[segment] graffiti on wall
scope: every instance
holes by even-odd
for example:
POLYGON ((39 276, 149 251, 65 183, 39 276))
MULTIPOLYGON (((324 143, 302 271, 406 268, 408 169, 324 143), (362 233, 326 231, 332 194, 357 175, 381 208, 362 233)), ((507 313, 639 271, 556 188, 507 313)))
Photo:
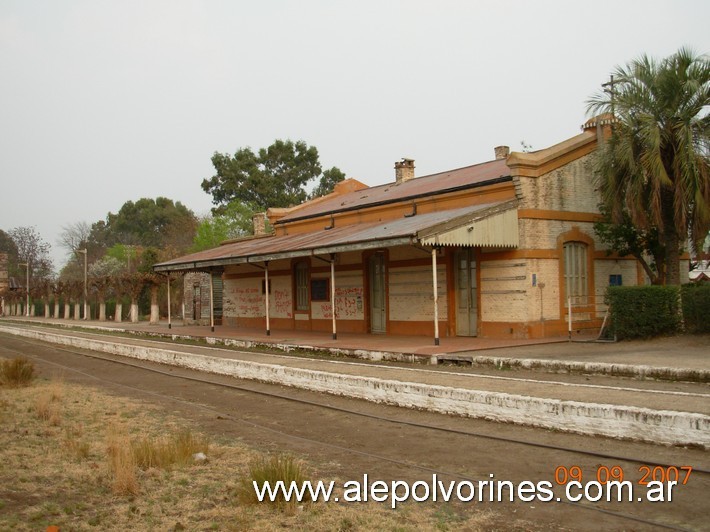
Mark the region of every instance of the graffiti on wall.
POLYGON ((258 317, 264 315, 264 304, 263 297, 258 287, 231 286, 229 289, 230 313, 233 312, 236 317, 258 317))
POLYGON ((279 317, 292 318, 292 308, 293 308, 290 291, 285 289, 275 289, 272 295, 274 305, 274 309, 273 313, 274 317, 279 317))
MULTIPOLYGON (((364 319, 363 302, 363 289, 361 286, 341 287, 336 286, 335 295, 336 319, 349 319, 353 320, 364 319)), ((316 309, 314 304, 314 317, 325 319, 332 319, 332 306, 331 302, 325 302, 319 305, 320 309, 319 315, 316 317, 316 309)))

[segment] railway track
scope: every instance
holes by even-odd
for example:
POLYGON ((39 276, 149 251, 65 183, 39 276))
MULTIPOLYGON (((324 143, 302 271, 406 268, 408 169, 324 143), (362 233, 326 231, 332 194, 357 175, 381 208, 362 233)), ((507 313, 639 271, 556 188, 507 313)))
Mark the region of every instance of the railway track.
MULTIPOLYGON (((199 386, 217 387, 228 392, 255 396, 269 401, 276 410, 282 411, 284 402, 340 416, 347 416, 381 424, 398 426, 417 433, 418 437, 435 438, 444 435, 469 442, 476 441, 481 445, 505 446, 510 449, 538 449, 542 452, 553 453, 559 463, 589 463, 601 460, 630 469, 636 466, 671 468, 680 464, 668 460, 650 459, 646 456, 625 455, 578 447, 573 447, 460 428, 416 420, 410 415, 384 415, 361 407, 360 402, 344 401, 338 402, 356 404, 350 407, 334 403, 330 398, 269 385, 237 383, 233 379, 217 378, 191 371, 180 371, 150 363, 123 359, 117 356, 100 354, 50 345, 39 342, 5 336, 0 346, 0 356, 9 357, 23 355, 41 364, 47 364, 63 372, 75 373, 100 383, 120 387, 130 391, 157 397, 164 400, 185 404, 207 411, 217 418, 254 428, 277 437, 305 443, 347 455, 363 457, 370 461, 385 462, 396 467, 462 480, 475 481, 473 477, 455 470, 433 467, 372 450, 364 450, 307 435, 291 428, 285 429, 272 423, 245 418, 226 409, 197 403, 176 393, 167 393, 135 386, 75 367, 77 360, 91 360, 101 364, 116 365, 140 372, 146 372, 173 381, 178 380, 199 386), (61 352, 63 356, 61 361, 52 352, 61 352), (2 344, 13 344, 14 348, 2 344)), ((617 520, 622 528, 634 522, 647 527, 680 530, 689 529, 658 519, 604 508, 590 504, 561 501, 576 510, 605 515, 607 519, 617 520)), ((710 469, 702 465, 693 469, 694 478, 705 483, 710 480, 710 469)))

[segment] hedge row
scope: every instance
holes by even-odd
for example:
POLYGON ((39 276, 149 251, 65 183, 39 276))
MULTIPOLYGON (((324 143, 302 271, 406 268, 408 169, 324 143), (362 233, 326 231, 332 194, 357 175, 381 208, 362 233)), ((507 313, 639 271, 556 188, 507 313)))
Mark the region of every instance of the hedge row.
POLYGON ((696 333, 710 332, 710 285, 704 284, 697 285, 693 284, 681 286, 653 286, 609 287, 606 296, 606 303, 611 306, 611 330, 619 339, 646 338, 661 335, 675 334, 684 331, 696 333))
POLYGON ((695 283, 682 286, 681 292, 683 316, 685 323, 685 331, 693 333, 710 333, 710 283, 695 283))

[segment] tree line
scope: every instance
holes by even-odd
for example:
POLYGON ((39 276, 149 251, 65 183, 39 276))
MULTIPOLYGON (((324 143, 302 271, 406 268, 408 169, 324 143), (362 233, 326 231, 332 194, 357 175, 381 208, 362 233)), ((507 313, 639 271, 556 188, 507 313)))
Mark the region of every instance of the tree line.
MULTIPOLYGON (((86 288, 94 304, 94 317, 105 321, 109 316, 120 321, 125 310, 132 322, 150 311, 151 321, 158 321, 159 303, 165 304, 167 281, 164 277, 152 273, 152 265, 184 254, 218 246, 223 241, 252 234, 252 215, 272 207, 288 207, 330 192, 346 175, 337 168, 322 169, 317 148, 302 141, 276 140, 272 145, 254 152, 249 148, 241 148, 233 155, 215 153, 212 159, 216 174, 202 182, 202 189, 213 196, 214 207, 211 214, 200 218, 183 204, 164 197, 139 199, 125 202, 116 213, 109 212, 105 219, 90 223, 82 221, 63 226, 58 243, 67 253, 65 262, 56 275, 49 253, 51 247, 33 227, 17 227, 6 232, 0 229, 0 253, 7 253, 9 277, 18 281, 15 286, 9 286, 0 293, 13 313, 26 313, 25 304, 27 294, 26 277, 29 272, 30 297, 35 303, 29 310, 58 318, 83 317, 81 302, 86 288), (87 287, 84 286, 84 260, 86 264, 87 287)), ((182 286, 176 282, 175 311, 179 310, 182 286)))

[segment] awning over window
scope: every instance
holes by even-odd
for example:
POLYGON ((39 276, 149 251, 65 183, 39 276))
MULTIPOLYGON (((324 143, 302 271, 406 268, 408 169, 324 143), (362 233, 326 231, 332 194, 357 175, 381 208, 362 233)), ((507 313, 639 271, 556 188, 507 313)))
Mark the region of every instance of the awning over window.
POLYGON ((480 247, 518 247, 519 239, 517 209, 509 203, 504 203, 488 209, 467 214, 440 225, 419 232, 418 236, 421 244, 429 246, 457 246, 480 247))
POLYGON ((440 246, 445 245, 472 246, 514 247, 518 245, 517 204, 514 200, 429 213, 418 214, 388 221, 339 226, 329 227, 316 232, 254 238, 231 242, 213 249, 203 251, 158 264, 153 267, 155 271, 184 271, 217 268, 232 264, 256 263, 300 257, 320 255, 327 256, 334 253, 408 245, 440 246))

